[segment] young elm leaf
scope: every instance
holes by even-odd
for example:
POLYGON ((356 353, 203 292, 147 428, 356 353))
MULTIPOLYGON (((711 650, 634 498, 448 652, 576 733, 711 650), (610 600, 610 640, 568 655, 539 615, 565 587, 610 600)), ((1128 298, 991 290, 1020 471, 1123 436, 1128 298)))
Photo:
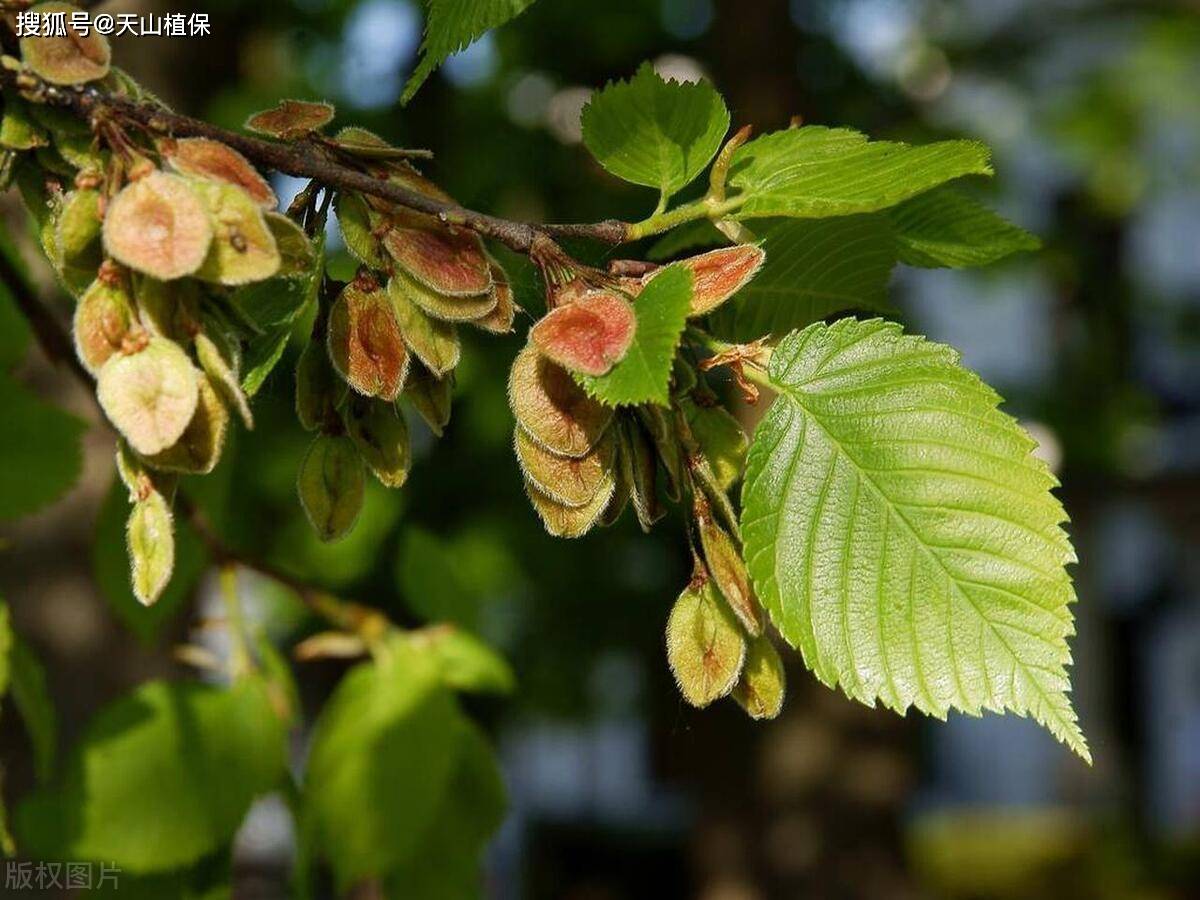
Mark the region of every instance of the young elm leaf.
POLYGON ((611 406, 636 406, 646 404, 668 405, 670 400, 670 382, 673 364, 686 324, 691 302, 691 273, 682 266, 672 265, 658 271, 647 283, 633 304, 637 322, 632 342, 622 359, 602 376, 576 375, 576 379, 590 395, 611 406))
POLYGON ((722 98, 708 82, 683 83, 663 79, 649 63, 644 63, 630 80, 612 82, 594 94, 582 111, 581 122, 584 143, 605 170, 625 180, 657 189, 664 200, 693 180, 716 154, 730 123, 730 115, 722 98))

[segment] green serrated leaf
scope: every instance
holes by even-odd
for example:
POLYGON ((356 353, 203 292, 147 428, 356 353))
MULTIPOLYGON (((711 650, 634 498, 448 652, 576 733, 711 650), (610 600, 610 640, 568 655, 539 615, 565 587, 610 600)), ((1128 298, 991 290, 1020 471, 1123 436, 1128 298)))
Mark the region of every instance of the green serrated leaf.
POLYGON ((582 111, 582 129, 584 143, 604 169, 625 180, 657 189, 665 200, 696 177, 712 159, 729 127, 729 113, 719 93, 707 82, 683 83, 661 79, 649 63, 644 63, 629 81, 612 82, 594 95, 582 111))
POLYGON ((575 376, 577 380, 591 396, 610 406, 656 403, 665 406, 669 401, 669 384, 674 356, 684 329, 691 302, 692 280, 690 272, 682 266, 674 265, 663 269, 650 280, 634 302, 637 325, 632 343, 623 358, 604 376, 575 376))
POLYGON ((900 261, 910 266, 955 268, 986 265, 1017 252, 1038 250, 1042 244, 1037 237, 1012 224, 980 203, 950 187, 943 187, 915 197, 890 210, 888 214, 894 228, 900 261))
POLYGON ((286 775, 286 744, 283 724, 273 710, 265 686, 256 679, 246 679, 227 689, 196 683, 151 681, 98 713, 75 748, 59 783, 53 788, 39 790, 17 809, 17 830, 27 850, 43 858, 106 861, 134 873, 163 872, 191 864, 225 845, 234 835, 253 799, 277 786, 286 775))
POLYGON ((39 400, 9 376, 0 372, 0 408, 3 412, 4 436, 0 443, 0 520, 11 519, 33 513, 54 501, 75 483, 81 471, 82 463, 81 439, 86 426, 81 420, 39 400))
POLYGON ((714 333, 736 341, 750 341, 766 335, 780 336, 836 313, 852 309, 888 310, 887 286, 896 257, 891 230, 884 216, 862 215, 819 220, 775 219, 756 229, 762 234, 766 260, 755 279, 712 315, 710 322, 714 333))
POLYGON ((917 146, 885 141, 869 142, 864 134, 848 129, 807 126, 767 134, 742 146, 733 156, 728 185, 742 203, 732 215, 740 219, 780 216, 819 218, 880 211, 953 179, 970 174, 991 175, 988 147, 976 142, 956 140, 917 146))
POLYGON ((421 59, 406 85, 401 96, 401 104, 407 104, 428 77, 451 55, 464 49, 488 31, 513 19, 533 4, 534 0, 428 0, 428 10, 424 38, 421 47, 421 59))
POLYGON ((784 339, 773 353, 768 376, 780 394, 755 432, 743 490, 742 536, 754 587, 781 634, 796 648, 820 680, 871 706, 878 700, 901 713, 911 706, 941 718, 954 708, 976 716, 985 710, 1030 714, 1086 761, 1091 756, 1068 697, 1073 586, 1064 566, 1076 558, 1062 525, 1067 515, 1051 491, 1058 481, 1031 452, 1036 443, 996 406, 1001 398, 960 363, 954 349, 903 333, 895 323, 844 319, 830 326, 817 324, 784 339))

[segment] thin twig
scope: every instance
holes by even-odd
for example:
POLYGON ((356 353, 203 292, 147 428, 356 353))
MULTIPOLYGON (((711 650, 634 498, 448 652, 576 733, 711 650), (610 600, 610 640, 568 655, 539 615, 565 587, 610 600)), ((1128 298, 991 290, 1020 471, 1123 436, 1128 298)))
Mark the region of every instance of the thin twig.
POLYGON ((538 238, 585 238, 616 245, 628 240, 630 224, 617 220, 572 224, 545 224, 518 222, 471 210, 457 204, 433 198, 342 164, 319 141, 274 142, 236 132, 166 110, 157 105, 124 97, 89 86, 66 87, 49 84, 24 71, 0 70, 0 85, 20 90, 27 98, 68 111, 89 122, 99 115, 135 123, 158 135, 176 137, 205 137, 226 144, 262 167, 314 180, 330 188, 359 191, 416 211, 432 215, 449 224, 466 227, 522 253, 529 253, 538 238))

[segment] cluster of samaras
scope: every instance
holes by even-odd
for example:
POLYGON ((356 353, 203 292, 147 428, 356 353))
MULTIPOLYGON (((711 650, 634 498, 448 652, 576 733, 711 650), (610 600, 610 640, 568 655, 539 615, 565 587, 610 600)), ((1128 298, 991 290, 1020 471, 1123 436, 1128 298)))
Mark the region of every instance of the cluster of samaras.
MULTIPOLYGON (((403 483, 408 467, 408 434, 397 403, 403 393, 437 432, 449 417, 450 376, 459 358, 458 321, 499 333, 511 330, 515 309, 506 279, 475 234, 360 194, 340 193, 334 203, 348 246, 364 265, 355 280, 341 288, 326 278, 315 234, 321 232, 326 207, 318 208, 319 185, 310 186, 283 216, 271 187, 246 158, 223 142, 202 137, 171 138, 118 116, 97 115, 89 122, 38 101, 41 85, 94 83, 111 94, 150 104, 158 103, 109 63, 109 48, 102 35, 23 38, 21 61, 5 58, 7 68, 32 74, 28 97, 5 96, 1 137, 7 174, 15 177, 39 226, 43 247, 65 287, 77 298, 73 332, 78 357, 97 382, 97 400, 122 438, 117 462, 134 501, 128 536, 136 594, 151 603, 166 585, 173 563, 171 507, 176 474, 210 472, 221 456, 232 411, 253 427, 243 379, 243 351, 261 331, 262 308, 285 298, 298 311, 317 306, 314 336, 300 362, 296 406, 303 426, 318 432, 301 465, 298 493, 321 538, 334 539, 350 529, 361 506, 366 469, 390 487, 403 483)), ((287 101, 248 120, 249 129, 282 141, 307 141, 343 166, 445 202, 449 198, 410 165, 408 153, 359 128, 346 128, 329 138, 320 133, 335 114, 328 104, 287 101)))
MULTIPOLYGON (((363 500, 363 463, 385 486, 400 487, 406 479, 410 460, 407 429, 396 403, 404 396, 438 436, 450 416, 451 379, 461 355, 458 325, 469 324, 496 335, 511 331, 517 309, 506 275, 474 232, 365 194, 341 191, 333 204, 346 246, 361 264, 356 277, 319 309, 313 340, 303 352, 297 371, 296 408, 302 426, 318 433, 301 466, 299 489, 302 504, 321 538, 334 541, 352 529, 363 500)), ((449 197, 402 158, 390 158, 387 146, 361 129, 346 129, 335 138, 364 158, 363 169, 373 176, 435 200, 450 203, 449 197)))
MULTIPOLYGON (((530 501, 551 534, 571 538, 581 536, 597 524, 611 525, 629 505, 645 531, 665 514, 659 495, 673 502, 689 501, 688 524, 694 559, 694 575, 673 608, 667 627, 667 657, 684 697, 698 707, 731 693, 753 717, 773 717, 782 705, 784 669, 764 630, 764 618, 738 549, 736 514, 728 494, 741 472, 748 439, 738 421, 720 406, 701 374, 681 356, 676 357, 669 405, 646 404, 615 409, 588 395, 579 376, 602 376, 622 361, 634 340, 637 318, 633 304, 661 270, 651 268, 639 277, 615 276, 611 284, 594 286, 578 278, 550 291, 550 311, 532 327, 528 344, 518 355, 510 373, 508 396, 516 421, 514 444, 530 501)), ((677 262, 692 275, 691 318, 706 315, 743 287, 761 267, 764 252, 757 246, 740 244, 677 262)))
MULTIPOLYGON (((409 435, 399 402, 405 398, 436 434, 449 422, 452 375, 461 355, 458 327, 467 323, 494 334, 511 332, 517 307, 506 275, 475 232, 367 193, 339 190, 331 199, 346 246, 361 264, 353 281, 343 285, 328 280, 314 235, 323 229, 326 205, 317 206, 322 187, 313 183, 281 216, 271 187, 247 159, 224 143, 203 137, 174 139, 109 121, 81 123, 45 107, 6 102, 4 146, 22 155, 15 170, 30 208, 40 218, 43 243, 65 286, 78 298, 73 331, 78 357, 97 380, 98 401, 121 436, 117 466, 134 502, 128 532, 135 592, 146 603, 160 595, 173 570, 172 494, 177 473, 209 473, 220 459, 232 411, 253 426, 242 378, 243 347, 254 335, 255 305, 268 295, 250 288, 295 281, 317 309, 311 339, 299 356, 295 405, 300 423, 315 435, 301 463, 297 487, 301 504, 322 540, 337 540, 353 527, 363 504, 367 470, 390 488, 404 484, 410 467, 409 435)), ((738 549, 736 517, 728 493, 741 469, 747 437, 686 359, 676 357, 669 403, 611 407, 583 387, 618 366, 636 344, 639 298, 664 269, 633 263, 604 274, 577 264, 551 245, 547 256, 532 252, 546 282, 547 309, 512 366, 508 393, 517 424, 513 441, 531 503, 552 535, 577 538, 599 522, 612 523, 630 504, 644 530, 665 514, 659 498, 685 503, 697 570, 672 613, 667 653, 686 697, 700 706, 734 689, 754 715, 772 715, 782 678, 738 549), (764 676, 742 675, 748 653, 764 676)), ((283 141, 309 141, 346 166, 450 208, 454 201, 413 167, 408 153, 359 128, 347 128, 328 138, 320 132, 334 117, 328 104, 286 101, 248 120, 249 129, 283 141)), ((131 80, 108 67, 107 44, 32 38, 21 46, 39 77, 59 84, 105 79, 118 94, 147 98, 131 80)), ((689 317, 706 316, 753 278, 764 260, 760 247, 742 244, 684 259, 691 285, 689 317)))
MULTIPOLYGON (((63 285, 77 300, 72 324, 78 360, 95 378, 98 403, 121 436, 118 464, 134 505, 127 527, 135 591, 144 602, 153 602, 168 582, 174 559, 171 507, 176 474, 210 472, 221 458, 232 413, 251 426, 253 417, 242 384, 242 347, 258 330, 240 303, 240 293, 258 284, 309 280, 316 261, 312 243, 297 223, 273 210, 277 201, 269 185, 246 159, 220 142, 199 138, 177 140, 129 131, 110 123, 84 123, 61 111, 8 95, 5 100, 3 139, 12 173, 38 226, 41 245, 63 285)), ((145 101, 134 82, 114 70, 103 76, 113 92, 145 101)))
MULTIPOLYGON (((631 500, 643 528, 648 529, 662 515, 655 484, 660 463, 666 474, 667 496, 677 502, 681 496, 685 451, 677 437, 671 410, 652 404, 616 410, 589 396, 575 375, 603 376, 627 355, 636 331, 635 299, 662 270, 652 268, 640 277, 613 276, 612 283, 594 286, 579 277, 549 291, 549 312, 530 329, 528 344, 515 360, 510 376, 509 400, 517 422, 514 443, 531 501, 552 535, 577 538, 598 522, 612 523, 631 500)), ((692 273, 691 317, 705 316, 745 285, 762 265, 763 253, 757 246, 741 245, 695 256, 678 263, 692 273)), ((681 359, 676 364, 675 386, 678 402, 693 405, 691 395, 697 377, 681 359)), ((713 415, 727 415, 711 403, 713 415)))

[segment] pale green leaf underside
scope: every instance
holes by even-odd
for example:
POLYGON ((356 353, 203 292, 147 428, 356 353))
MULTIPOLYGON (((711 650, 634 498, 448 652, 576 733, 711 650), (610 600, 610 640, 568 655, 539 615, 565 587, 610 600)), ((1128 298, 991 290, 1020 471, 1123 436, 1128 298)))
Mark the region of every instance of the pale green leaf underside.
POLYGON ((707 82, 683 83, 661 79, 648 63, 642 65, 630 81, 613 82, 595 94, 582 112, 583 141, 600 164, 611 173, 627 181, 657 189, 666 198, 693 180, 715 155, 730 124, 729 113, 721 96, 707 82))
POLYGON ((733 215, 741 219, 781 215, 814 218, 872 212, 885 209, 953 179, 970 174, 991 175, 988 149, 978 142, 956 140, 917 146, 891 142, 869 142, 863 134, 847 129, 806 126, 765 135, 742 146, 733 157, 729 186, 744 202, 733 215))
POLYGON ((604 376, 576 376, 578 381, 591 396, 610 406, 652 403, 667 405, 669 398, 669 384, 674 356, 684 329, 691 302, 692 275, 685 267, 674 265, 663 269, 651 279, 634 302, 637 324, 633 341, 625 356, 604 376))
POLYGON ((975 715, 985 710, 1028 713, 1089 762, 1090 754, 1067 695, 1074 591, 1064 565, 1076 559, 1062 525, 1066 515, 1051 491, 1057 480, 1031 453, 1035 442, 997 407, 1000 398, 960 363, 953 349, 905 334, 892 322, 842 320, 830 326, 816 324, 783 340, 773 354, 769 373, 780 394, 754 435, 743 492, 742 534, 753 583, 778 629, 822 681, 871 706, 878 700, 901 713, 910 706, 943 718, 952 707, 975 715))
POLYGON ((942 187, 913 198, 890 210, 888 214, 895 230, 897 249, 900 261, 910 266, 955 268, 986 265, 1017 252, 1037 250, 1041 245, 1038 238, 1006 220, 980 203, 950 187, 942 187))
POLYGON ((450 56, 464 49, 488 31, 501 25, 516 17, 536 0, 427 0, 427 17, 424 39, 421 46, 421 59, 402 92, 401 103, 407 103, 430 75, 450 56))
POLYGON ((756 224, 754 229, 762 238, 767 259, 757 276, 730 301, 723 305, 710 319, 714 332, 733 341, 750 341, 766 335, 780 336, 836 313, 853 309, 888 310, 886 288, 896 258, 892 232, 885 218, 876 214, 817 220, 780 219, 756 224))

